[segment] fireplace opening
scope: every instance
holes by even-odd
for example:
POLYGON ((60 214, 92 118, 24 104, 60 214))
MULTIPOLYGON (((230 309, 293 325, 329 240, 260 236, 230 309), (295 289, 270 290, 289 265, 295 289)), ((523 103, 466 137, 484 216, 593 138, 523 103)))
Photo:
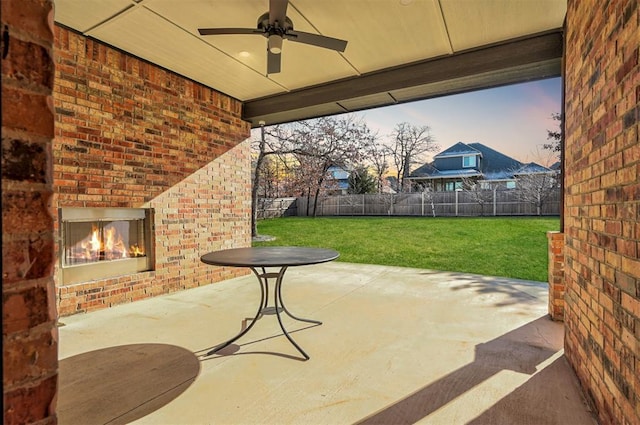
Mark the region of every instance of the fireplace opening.
POLYGON ((60 249, 62 284, 68 284, 82 282, 152 270, 154 261, 153 245, 153 211, 149 209, 117 208, 60 208, 60 249))

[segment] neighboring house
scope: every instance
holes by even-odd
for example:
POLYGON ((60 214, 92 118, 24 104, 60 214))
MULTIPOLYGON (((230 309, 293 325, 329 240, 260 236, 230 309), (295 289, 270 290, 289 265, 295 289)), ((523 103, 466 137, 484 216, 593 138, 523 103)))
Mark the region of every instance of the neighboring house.
POLYGON ((546 174, 553 175, 557 172, 536 163, 525 164, 480 143, 471 143, 467 144, 459 142, 434 156, 433 161, 422 166, 412 172, 408 178, 414 186, 429 187, 436 191, 452 191, 463 188, 463 182, 470 180, 480 182, 482 188, 491 188, 498 185, 504 188, 516 188, 518 178, 525 175, 546 174))
POLYGON ((330 166, 327 171, 328 175, 325 181, 329 193, 334 194, 347 194, 349 187, 349 178, 350 172, 341 167, 337 166, 330 166))

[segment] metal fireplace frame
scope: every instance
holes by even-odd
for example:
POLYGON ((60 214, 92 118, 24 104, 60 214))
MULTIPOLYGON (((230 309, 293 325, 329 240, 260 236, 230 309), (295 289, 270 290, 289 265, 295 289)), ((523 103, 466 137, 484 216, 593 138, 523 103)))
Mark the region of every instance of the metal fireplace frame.
POLYGON ((59 276, 61 285, 67 285, 93 281, 155 270, 155 246, 154 211, 150 208, 87 208, 63 207, 58 210, 59 226, 59 276), (144 219, 145 247, 145 256, 84 264, 64 265, 65 251, 65 222, 73 221, 78 222, 119 221, 130 220, 139 220, 144 219))

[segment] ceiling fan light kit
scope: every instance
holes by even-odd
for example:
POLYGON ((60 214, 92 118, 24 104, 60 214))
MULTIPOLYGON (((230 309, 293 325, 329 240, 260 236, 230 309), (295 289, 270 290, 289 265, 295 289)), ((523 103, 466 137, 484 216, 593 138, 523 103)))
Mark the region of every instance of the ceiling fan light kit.
POLYGON ((273 34, 268 36, 268 49, 270 53, 275 54, 280 54, 282 51, 283 37, 277 34, 273 34))
POLYGON ((342 52, 346 49, 347 41, 311 33, 294 31, 292 21, 286 15, 286 10, 288 6, 288 0, 269 0, 269 11, 260 16, 258 20, 256 29, 242 28, 198 28, 199 35, 231 35, 238 34, 261 35, 267 38, 267 74, 279 73, 281 68, 281 56, 283 41, 285 39, 296 42, 342 52))

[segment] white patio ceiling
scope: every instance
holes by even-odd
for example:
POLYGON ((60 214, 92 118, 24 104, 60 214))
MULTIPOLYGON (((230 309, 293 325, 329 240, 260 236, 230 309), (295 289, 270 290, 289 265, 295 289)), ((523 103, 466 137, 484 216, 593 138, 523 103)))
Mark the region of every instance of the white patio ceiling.
POLYGON ((232 35, 200 36, 197 29, 204 27, 232 27, 255 28, 258 17, 268 10, 268 0, 55 0, 55 19, 57 23, 225 93, 244 102, 243 117, 256 126, 262 121, 270 124, 364 109, 487 87, 561 75, 562 27, 566 9, 566 0, 290 0, 287 14, 297 30, 348 40, 346 51, 342 53, 284 40, 281 73, 266 75, 266 38, 254 35, 232 35))

